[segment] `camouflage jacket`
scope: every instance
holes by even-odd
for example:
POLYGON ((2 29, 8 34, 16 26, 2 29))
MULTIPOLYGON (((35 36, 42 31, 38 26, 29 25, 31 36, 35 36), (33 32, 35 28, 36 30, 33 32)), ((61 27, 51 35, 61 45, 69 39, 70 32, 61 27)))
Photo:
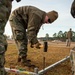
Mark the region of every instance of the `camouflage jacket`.
POLYGON ((22 6, 24 7, 20 7, 14 10, 12 13, 13 14, 16 16, 18 16, 16 15, 20 16, 21 20, 22 18, 23 20, 25 24, 24 24, 27 30, 27 36, 30 42, 30 43, 34 44, 38 42, 37 37, 37 35, 42 24, 43 24, 46 14, 47 13, 33 6, 22 6))
POLYGON ((12 1, 10 0, 0 0, 0 20, 6 20, 7 21, 9 17, 11 11, 12 5, 12 1))
POLYGON ((68 31, 66 36, 68 39, 72 39, 72 31, 68 31))

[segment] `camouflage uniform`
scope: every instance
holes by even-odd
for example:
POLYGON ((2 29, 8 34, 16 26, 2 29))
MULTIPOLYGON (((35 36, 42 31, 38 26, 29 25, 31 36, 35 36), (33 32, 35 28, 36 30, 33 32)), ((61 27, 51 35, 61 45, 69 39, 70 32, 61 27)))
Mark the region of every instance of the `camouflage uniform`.
POLYGON ((71 65, 72 75, 75 75, 75 47, 73 47, 70 51, 70 59, 71 65))
POLYGON ((75 0, 74 0, 71 6, 71 14, 74 19, 75 17, 75 0))
POLYGON ((67 42, 67 46, 70 46, 71 44, 72 37, 72 33, 71 28, 67 33, 66 38, 67 36, 66 44, 67 42))
POLYGON ((4 70, 5 57, 5 52, 7 48, 7 44, 5 36, 3 35, 6 23, 7 23, 11 10, 11 5, 12 1, 10 0, 0 0, 0 75, 6 75, 5 68, 4 70))
POLYGON ((32 44, 34 44, 38 43, 37 36, 38 33, 41 26, 44 21, 44 19, 46 15, 47 14, 43 11, 35 7, 31 6, 22 6, 24 7, 20 7, 14 10, 10 16, 9 20, 12 30, 13 35, 16 43, 18 45, 19 51, 19 56, 24 57, 22 56, 27 56, 27 50, 28 38, 30 42, 32 44))

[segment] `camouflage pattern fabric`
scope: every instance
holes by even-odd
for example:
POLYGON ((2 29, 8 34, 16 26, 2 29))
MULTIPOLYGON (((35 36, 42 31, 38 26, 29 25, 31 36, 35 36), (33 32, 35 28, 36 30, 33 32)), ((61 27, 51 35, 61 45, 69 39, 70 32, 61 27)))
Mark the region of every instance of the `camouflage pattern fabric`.
POLYGON ((67 37, 66 42, 66 46, 69 46, 70 48, 72 37, 72 31, 69 30, 66 35, 66 39, 67 37))
POLYGON ((70 57, 71 65, 72 69, 71 67, 72 73, 72 75, 75 75, 75 47, 71 50, 70 51, 70 57))
POLYGON ((66 46, 69 46, 70 48, 71 43, 71 39, 66 39, 66 46))
POLYGON ((11 0, 0 0, 0 75, 6 75, 6 72, 4 68, 5 58, 4 54, 5 56, 5 52, 7 48, 7 42, 5 36, 3 35, 6 23, 7 23, 11 10, 11 0))
POLYGON ((44 21, 44 19, 46 15, 47 14, 43 11, 35 7, 31 6, 22 6, 24 7, 20 7, 14 10, 10 16, 9 20, 12 30, 13 35, 16 43, 19 49, 19 55, 24 56, 28 55, 27 54, 27 42, 28 44, 27 39, 28 39, 31 44, 35 44, 38 43, 37 36, 38 33, 41 26, 44 21))
POLYGON ((72 39, 72 31, 68 31, 66 36, 68 39, 72 39))
MULTIPOLYGON (((13 20, 10 21, 11 27, 12 28, 13 37, 15 39, 15 42, 19 51, 18 52, 19 52, 19 56, 23 57, 22 56, 26 56, 27 55, 27 44, 28 44, 27 35, 26 35, 26 29, 24 29, 24 27, 23 27, 22 22, 20 22, 16 19, 16 17, 13 17, 13 20), (17 25, 18 25, 18 26, 17 25)), ((18 17, 18 16, 17 16, 18 17)), ((20 19, 20 18, 19 18, 20 19)))

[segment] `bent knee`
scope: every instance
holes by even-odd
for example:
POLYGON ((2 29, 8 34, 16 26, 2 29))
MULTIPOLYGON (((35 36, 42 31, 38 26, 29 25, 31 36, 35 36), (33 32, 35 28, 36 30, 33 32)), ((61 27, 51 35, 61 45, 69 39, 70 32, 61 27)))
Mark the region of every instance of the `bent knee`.
POLYGON ((19 41, 24 39, 24 33, 21 31, 17 30, 16 32, 15 30, 15 40, 18 40, 19 41))

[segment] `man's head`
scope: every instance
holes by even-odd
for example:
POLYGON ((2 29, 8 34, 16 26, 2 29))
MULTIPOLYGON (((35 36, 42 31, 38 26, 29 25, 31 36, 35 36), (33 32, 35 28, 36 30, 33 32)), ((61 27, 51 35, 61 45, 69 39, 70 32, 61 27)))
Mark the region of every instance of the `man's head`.
POLYGON ((54 11, 51 11, 47 13, 48 18, 48 22, 51 23, 55 21, 58 17, 58 13, 57 12, 53 10, 54 11))
POLYGON ((72 31, 71 27, 70 30, 71 31, 72 31))

